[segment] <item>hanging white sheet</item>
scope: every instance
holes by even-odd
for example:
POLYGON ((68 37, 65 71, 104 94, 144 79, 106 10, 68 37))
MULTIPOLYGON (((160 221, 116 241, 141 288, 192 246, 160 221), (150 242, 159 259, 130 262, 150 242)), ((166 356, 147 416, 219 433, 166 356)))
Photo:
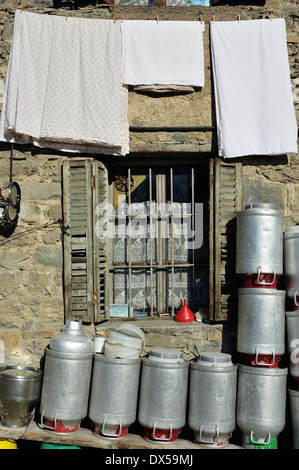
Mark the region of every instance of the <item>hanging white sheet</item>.
POLYGON ((130 85, 187 85, 200 87, 204 86, 204 52, 203 43, 204 23, 193 21, 165 21, 127 20, 122 22, 123 42, 123 59, 124 83, 130 85))
POLYGON ((211 23, 211 41, 216 110, 219 155, 226 158, 250 155, 271 155, 297 152, 297 127, 292 96, 286 37, 285 20, 281 19, 217 22, 211 23))
POLYGON ((67 151, 126 155, 129 150, 129 129, 127 115, 128 91, 122 80, 121 30, 120 22, 115 23, 111 20, 88 19, 46 15, 17 10, 15 16, 14 30, 0 122, 0 139, 11 142, 24 143, 33 143, 38 146, 54 148, 67 151))

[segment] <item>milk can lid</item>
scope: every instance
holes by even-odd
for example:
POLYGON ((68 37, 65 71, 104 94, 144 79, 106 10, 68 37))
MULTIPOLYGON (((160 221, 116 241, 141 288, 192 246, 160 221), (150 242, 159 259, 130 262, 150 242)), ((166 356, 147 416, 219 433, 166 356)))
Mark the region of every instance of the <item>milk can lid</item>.
POLYGON ((50 349, 57 352, 70 353, 91 353, 93 350, 93 343, 84 332, 82 326, 82 322, 75 320, 69 320, 66 325, 61 332, 52 337, 50 341, 50 349))
POLYGON ((289 235, 297 235, 299 232, 299 225, 297 226, 287 226, 285 229, 285 237, 287 237, 289 235))
POLYGON ((156 348, 158 349, 152 349, 149 354, 149 359, 153 361, 162 362, 170 362, 174 363, 183 362, 183 355, 182 351, 174 349, 166 349, 160 348, 162 349, 156 348))
POLYGON ((145 345, 145 335, 143 331, 138 327, 135 325, 128 323, 124 322, 119 325, 115 330, 115 331, 126 335, 129 336, 137 338, 141 338, 143 348, 145 345))
POLYGON ((277 208, 278 207, 274 204, 270 203, 252 203, 245 206, 245 210, 258 208, 265 209, 272 209, 276 210, 277 208))
POLYGON ((197 363, 198 362, 199 362, 203 365, 211 366, 216 365, 226 366, 232 364, 231 359, 231 355, 226 353, 216 352, 203 352, 199 354, 197 363))

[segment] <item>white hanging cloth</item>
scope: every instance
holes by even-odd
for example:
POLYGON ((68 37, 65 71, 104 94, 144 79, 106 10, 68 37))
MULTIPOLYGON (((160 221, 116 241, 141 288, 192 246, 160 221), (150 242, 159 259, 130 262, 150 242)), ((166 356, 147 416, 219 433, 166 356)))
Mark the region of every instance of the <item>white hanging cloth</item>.
POLYGON ((285 20, 281 19, 261 20, 211 22, 210 28, 217 125, 219 155, 228 158, 249 155, 271 155, 297 152, 297 127, 292 95, 286 38, 285 20))
POLYGON ((200 87, 204 86, 204 52, 203 43, 204 23, 196 21, 165 21, 125 20, 121 23, 123 36, 123 60, 124 84, 131 85, 184 85, 200 87))
POLYGON ((119 22, 115 23, 111 20, 88 19, 46 15, 17 10, 15 16, 14 29, 0 122, 0 140, 19 143, 32 143, 41 147, 48 147, 68 151, 126 155, 129 150, 129 129, 127 115, 128 91, 122 82, 121 30, 119 22))

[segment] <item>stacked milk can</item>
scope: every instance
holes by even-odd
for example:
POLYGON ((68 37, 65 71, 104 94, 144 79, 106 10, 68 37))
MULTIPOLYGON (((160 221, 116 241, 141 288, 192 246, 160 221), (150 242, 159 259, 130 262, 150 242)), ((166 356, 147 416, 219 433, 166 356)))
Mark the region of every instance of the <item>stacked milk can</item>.
POLYGON ((293 434, 294 448, 299 450, 299 301, 299 226, 291 226, 286 228, 284 236, 284 266, 287 300, 286 323, 288 351, 289 355, 289 366, 290 382, 289 393, 293 434))
POLYGON ((242 359, 238 367, 237 418, 237 423, 243 434, 243 446, 247 448, 277 448, 277 437, 285 426, 287 368, 278 367, 280 360, 285 351, 285 291, 277 289, 277 282, 283 273, 283 234, 282 215, 274 204, 258 203, 245 206, 245 210, 237 212, 236 243, 236 271, 241 280, 242 284, 238 291, 238 328, 237 349, 242 359))

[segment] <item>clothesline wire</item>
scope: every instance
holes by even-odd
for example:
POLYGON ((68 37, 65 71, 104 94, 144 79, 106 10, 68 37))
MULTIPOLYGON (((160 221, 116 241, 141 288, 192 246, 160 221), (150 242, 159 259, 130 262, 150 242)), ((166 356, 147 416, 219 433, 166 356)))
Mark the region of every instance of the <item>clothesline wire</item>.
MULTIPOLYGON (((23 12, 27 3, 26 1, 22 6, 21 9, 21 13, 23 12)), ((267 12, 266 18, 268 18, 271 22, 272 20, 272 19, 269 12, 268 14, 267 12)), ((70 12, 68 10, 66 14, 65 20, 67 20, 70 12)), ((241 18, 241 14, 239 12, 238 18, 238 22, 240 22, 241 18)), ((216 15, 214 15, 212 19, 212 24, 213 24, 216 18, 216 15)), ((203 15, 200 15, 200 20, 202 24, 203 21, 203 15)), ((119 15, 116 15, 114 22, 115 23, 119 17, 119 15)), ((121 22, 123 22, 124 18, 124 14, 122 14, 121 18, 121 22)), ((159 20, 159 16, 157 14, 156 19, 158 25, 159 20)))
POLYGON ((62 224, 62 220, 61 219, 57 219, 52 222, 48 222, 44 224, 38 225, 19 233, 14 236, 12 236, 8 239, 0 244, 0 246, 2 246, 23 236, 31 232, 44 228, 46 228, 52 225, 57 224, 62 224))

